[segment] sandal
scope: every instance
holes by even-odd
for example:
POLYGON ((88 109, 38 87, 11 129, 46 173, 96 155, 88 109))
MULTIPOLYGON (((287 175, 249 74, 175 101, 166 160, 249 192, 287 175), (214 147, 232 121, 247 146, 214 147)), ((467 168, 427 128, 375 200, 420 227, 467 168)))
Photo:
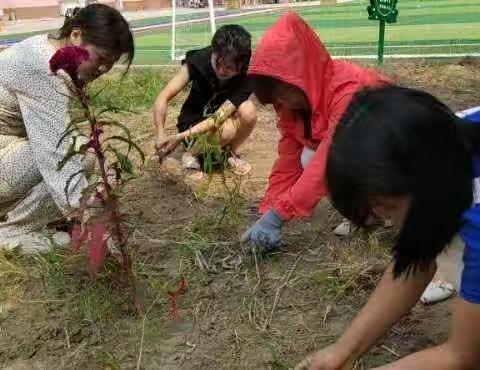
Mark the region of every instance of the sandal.
POLYGON ((201 165, 199 159, 195 156, 188 152, 187 152, 182 155, 182 165, 183 169, 188 169, 200 171, 201 169, 201 165))
POLYGON ((227 160, 228 163, 231 169, 234 174, 240 176, 244 176, 250 172, 252 168, 252 167, 247 161, 242 159, 237 155, 231 155, 227 160))

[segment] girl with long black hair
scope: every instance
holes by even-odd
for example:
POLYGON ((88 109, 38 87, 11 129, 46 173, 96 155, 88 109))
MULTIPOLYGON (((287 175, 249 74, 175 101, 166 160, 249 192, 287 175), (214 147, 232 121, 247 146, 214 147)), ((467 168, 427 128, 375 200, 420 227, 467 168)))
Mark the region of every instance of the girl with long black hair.
POLYGON ((459 297, 454 305, 450 333, 446 342, 430 349, 420 351, 381 368, 385 370, 421 370, 425 369, 446 370, 478 369, 480 364, 480 109, 469 111, 461 118, 430 94, 417 90, 398 87, 388 87, 380 89, 363 91, 357 94, 342 118, 334 136, 329 155, 326 173, 330 197, 337 210, 354 223, 366 227, 373 216, 392 220, 400 232, 392 249, 393 259, 370 299, 337 343, 320 351, 304 360, 297 368, 328 369, 352 369, 354 361, 371 348, 397 322, 414 306, 437 270, 437 257, 459 249, 464 261, 457 261, 457 272, 449 280, 459 282, 459 297))

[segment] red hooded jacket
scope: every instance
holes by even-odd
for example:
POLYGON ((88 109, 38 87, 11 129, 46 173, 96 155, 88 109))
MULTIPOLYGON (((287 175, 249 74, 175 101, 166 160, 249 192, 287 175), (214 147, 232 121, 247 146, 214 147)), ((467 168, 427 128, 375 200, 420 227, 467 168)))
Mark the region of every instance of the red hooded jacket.
POLYGON ((314 31, 296 13, 288 13, 280 18, 265 34, 257 46, 248 71, 249 75, 262 75, 269 76, 298 87, 306 93, 311 109, 311 139, 305 139, 303 118, 280 107, 275 107, 279 119, 277 124, 281 134, 278 149, 279 157, 273 167, 269 180, 269 186, 260 207, 260 212, 264 213, 273 207, 286 221, 295 217, 310 216, 315 206, 327 192, 325 174, 327 154, 336 125, 344 112, 354 94, 363 87, 388 83, 388 79, 375 72, 347 62, 333 60, 314 31), (313 149, 315 153, 308 166, 303 170, 300 159, 304 146, 313 149))

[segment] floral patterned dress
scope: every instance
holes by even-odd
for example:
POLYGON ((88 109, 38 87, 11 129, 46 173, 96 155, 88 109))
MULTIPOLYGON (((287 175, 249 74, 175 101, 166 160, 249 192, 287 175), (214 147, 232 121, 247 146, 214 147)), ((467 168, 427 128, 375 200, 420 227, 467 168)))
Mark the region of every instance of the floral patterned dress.
POLYGON ((24 249, 39 248, 35 244, 45 226, 78 206, 82 191, 87 184, 87 180, 83 175, 77 176, 69 186, 68 196, 65 191, 68 179, 81 170, 83 165, 79 158, 68 162, 62 170, 57 170, 58 163, 65 156, 69 143, 67 139, 57 147, 69 121, 68 108, 68 88, 64 79, 52 75, 49 69, 49 61, 56 50, 47 35, 38 35, 27 39, 0 53, 0 247, 11 247, 21 244, 24 249))

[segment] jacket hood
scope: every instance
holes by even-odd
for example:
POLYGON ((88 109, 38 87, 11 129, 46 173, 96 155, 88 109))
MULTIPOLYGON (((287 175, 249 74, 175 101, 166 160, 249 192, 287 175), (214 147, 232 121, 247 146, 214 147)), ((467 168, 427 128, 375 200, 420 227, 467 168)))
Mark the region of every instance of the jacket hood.
POLYGON ((319 119, 325 122, 323 115, 330 100, 330 84, 333 76, 334 64, 331 57, 315 32, 296 13, 290 12, 280 18, 264 35, 257 46, 248 71, 249 75, 263 75, 275 78, 295 86, 303 90, 307 97, 311 108, 313 132, 319 119))

